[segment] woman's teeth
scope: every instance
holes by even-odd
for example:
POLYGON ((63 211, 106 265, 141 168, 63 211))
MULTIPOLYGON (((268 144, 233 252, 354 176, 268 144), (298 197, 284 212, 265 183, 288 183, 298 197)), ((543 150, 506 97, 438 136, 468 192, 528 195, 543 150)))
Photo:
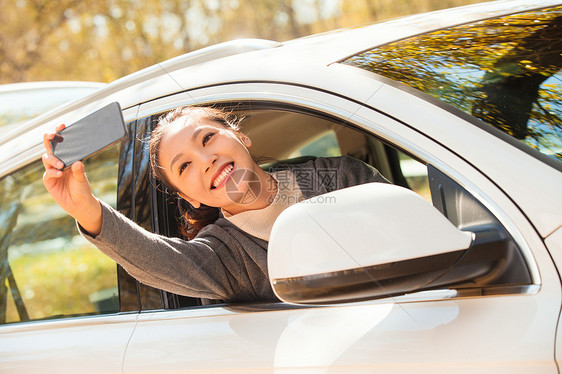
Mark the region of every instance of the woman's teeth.
POLYGON ((216 188, 223 182, 233 169, 233 165, 232 164, 228 164, 221 173, 214 181, 212 185, 212 188, 216 188))

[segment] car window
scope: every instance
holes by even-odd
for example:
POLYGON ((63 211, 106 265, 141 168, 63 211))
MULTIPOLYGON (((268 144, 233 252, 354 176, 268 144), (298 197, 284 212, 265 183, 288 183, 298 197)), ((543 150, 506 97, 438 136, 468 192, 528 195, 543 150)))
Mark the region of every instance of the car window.
MULTIPOLYGON (((430 202, 455 226, 475 233, 479 246, 473 254, 463 259, 463 265, 456 269, 454 275, 465 276, 465 271, 471 272, 473 261, 480 261, 487 269, 470 284, 458 284, 453 287, 459 295, 485 289, 494 292, 493 287, 506 286, 512 287, 506 292, 522 292, 521 288, 508 286, 513 284, 522 285, 531 284, 532 280, 524 257, 519 247, 499 220, 477 199, 445 173, 402 147, 366 131, 358 125, 329 114, 297 106, 289 107, 286 102, 277 106, 273 101, 265 103, 254 102, 246 104, 222 102, 215 105, 244 118, 240 129, 252 139, 251 154, 262 168, 268 168, 277 163, 288 162, 303 162, 311 157, 346 155, 351 156, 375 167, 393 184, 409 188, 430 202)), ((150 187, 155 198, 152 205, 156 217, 152 229, 163 235, 181 237, 177 219, 178 199, 163 192, 164 188, 156 181, 151 181, 150 187)), ((166 293, 164 309, 173 309, 220 302, 220 300, 202 300, 166 293)), ((148 117, 139 119, 139 123, 155 124, 159 116, 166 112, 158 112, 148 117)), ((146 138, 151 127, 147 126, 141 138, 146 138)), ((149 184, 148 178, 143 184, 149 184)))
MULTIPOLYGON (((42 183, 43 166, 40 162, 36 162, 3 178, 0 182, 0 323, 7 323, 54 318, 63 318, 81 315, 111 313, 119 311, 116 264, 79 235, 74 220, 59 207, 48 194, 42 183)), ((119 146, 115 146, 85 161, 94 194, 115 207, 117 192, 117 175, 119 146)))
POLYGON ((413 87, 461 110, 481 120, 526 145, 550 157, 544 160, 550 163, 562 162, 562 6, 539 10, 497 18, 440 30, 406 39, 366 51, 346 59, 343 63, 362 68, 413 87))
POLYGON ((314 155, 318 157, 328 157, 341 156, 341 151, 337 139, 335 131, 329 130, 324 133, 322 133, 317 137, 310 140, 303 145, 292 153, 288 158, 293 158, 300 157, 308 155, 314 155))
MULTIPOLYGON (((349 155, 365 162, 375 167, 391 182, 411 189, 431 202, 431 195, 428 182, 428 170, 425 164, 377 138, 360 130, 343 120, 296 107, 277 109, 274 103, 263 105, 256 103, 246 104, 221 102, 218 106, 222 107, 245 119, 241 122, 241 130, 252 139, 251 154, 262 168, 267 169, 278 163, 287 162, 299 162, 310 157, 329 157, 349 155)), ((172 196, 166 194, 159 182, 146 179, 142 184, 152 189, 157 198, 157 224, 146 228, 168 236, 181 237, 177 219, 177 203, 172 196)), ((167 307, 176 308, 205 304, 213 301, 195 299, 167 293, 167 307)), ((137 120, 139 124, 155 123, 164 112, 160 112, 151 116, 137 120)), ((150 128, 143 124, 143 130, 137 133, 137 137, 147 138, 150 128)), ((148 166, 140 166, 139 173, 148 166)))
POLYGON ((428 177, 428 170, 426 165, 422 163, 402 152, 396 150, 399 161, 400 170, 406 181, 408 187, 425 199, 430 202, 432 201, 428 177))

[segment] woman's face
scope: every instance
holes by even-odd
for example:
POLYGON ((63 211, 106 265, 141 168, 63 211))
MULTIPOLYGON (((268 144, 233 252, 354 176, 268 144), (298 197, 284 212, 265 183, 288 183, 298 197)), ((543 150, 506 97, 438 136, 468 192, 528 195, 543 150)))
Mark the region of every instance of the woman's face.
MULTIPOLYGON (((230 212, 240 210, 239 202, 233 201, 232 194, 227 193, 227 182, 235 171, 251 170, 255 175, 257 166, 247 149, 251 144, 250 140, 241 134, 229 129, 217 122, 204 118, 190 116, 179 118, 169 124, 160 144, 159 151, 159 166, 164 168, 164 173, 170 182, 184 198, 197 208, 200 203, 210 206, 222 208, 230 212)), ((243 183, 237 183, 236 188, 240 189, 249 188, 243 183)))

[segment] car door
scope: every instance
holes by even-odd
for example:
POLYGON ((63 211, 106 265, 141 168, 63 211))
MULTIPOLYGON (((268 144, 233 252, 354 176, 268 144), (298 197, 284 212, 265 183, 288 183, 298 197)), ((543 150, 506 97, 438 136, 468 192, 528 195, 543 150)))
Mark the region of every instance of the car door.
MULTIPOLYGON (((283 113, 299 113, 309 119, 309 127, 315 127, 298 148, 276 154, 283 156, 300 156, 301 151, 318 139, 327 139, 328 144, 347 131, 372 139, 365 161, 370 162, 395 184, 412 184, 421 177, 426 179, 415 190, 423 195, 427 185, 428 168, 434 169, 454 186, 465 191, 468 199, 475 202, 507 232, 516 248, 517 262, 528 275, 524 284, 494 284, 469 291, 446 288, 356 303, 322 306, 297 306, 284 303, 227 304, 178 306, 181 310, 162 310, 142 313, 127 350, 124 363, 124 372, 172 372, 176 371, 241 372, 369 372, 375 370, 430 372, 440 371, 471 372, 555 372, 554 349, 555 334, 560 304, 560 283, 558 275, 542 240, 522 211, 496 183, 452 148, 434 139, 432 134, 418 129, 417 118, 430 119, 480 138, 481 142, 497 145, 496 140, 484 131, 474 132, 471 124, 427 102, 414 100, 410 112, 418 115, 402 120, 390 105, 380 110, 377 103, 385 101, 373 94, 388 87, 380 82, 366 81, 364 74, 351 74, 348 67, 333 65, 328 69, 334 74, 346 74, 348 93, 354 86, 358 96, 348 98, 312 88, 288 84, 255 82, 212 86, 171 96, 141 105, 138 118, 147 118, 182 105, 229 105, 233 108, 264 108, 278 113, 277 127, 250 125, 248 134, 265 142, 262 149, 273 148, 295 129, 307 134, 307 121, 284 121, 283 113), (324 128, 311 119, 324 118, 331 124, 324 128), (330 137, 328 129, 337 134, 330 137)), ((329 147, 315 145, 307 150, 316 156, 335 156, 329 147)), ((362 158, 362 147, 346 146, 342 140, 339 150, 355 150, 357 158, 362 158)), ((262 120, 259 115, 249 115, 249 122, 262 120)), ((343 137, 357 144, 352 135, 343 137)))
MULTIPOLYGON (((18 158, 13 159, 13 170, 0 178, 0 217, 1 222, 0 237, 0 371, 23 373, 119 373, 127 343, 135 327, 138 313, 137 290, 135 286, 127 288, 124 276, 115 263, 100 252, 79 235, 74 220, 58 207, 42 185, 43 167, 40 158, 43 151, 36 143, 40 138, 24 134, 15 140, 26 145, 27 154, 35 155, 32 162, 18 165, 18 158)), ((132 138, 128 138, 84 162, 95 194, 112 206, 126 210, 126 200, 131 200, 131 184, 127 182, 119 161, 127 159, 132 138)), ((123 111, 129 129, 135 126, 134 120, 138 106, 123 111)))

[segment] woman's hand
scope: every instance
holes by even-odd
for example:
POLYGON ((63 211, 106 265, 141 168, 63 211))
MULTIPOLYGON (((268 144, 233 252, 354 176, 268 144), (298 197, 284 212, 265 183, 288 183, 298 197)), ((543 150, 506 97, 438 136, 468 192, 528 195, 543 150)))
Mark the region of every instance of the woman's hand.
MULTIPOLYGON (((90 185, 85 173, 83 162, 76 162, 69 168, 63 171, 58 169, 63 168, 63 163, 53 155, 50 142, 56 135, 55 133, 45 133, 43 139, 46 152, 42 158, 43 164, 45 168, 45 172, 43 176, 43 182, 47 190, 58 204, 69 214, 76 219, 79 224, 92 236, 96 236, 101 232, 102 220, 102 211, 99 201, 93 196, 90 185)), ((61 125, 56 128, 57 132, 65 128, 65 125, 61 125)))

